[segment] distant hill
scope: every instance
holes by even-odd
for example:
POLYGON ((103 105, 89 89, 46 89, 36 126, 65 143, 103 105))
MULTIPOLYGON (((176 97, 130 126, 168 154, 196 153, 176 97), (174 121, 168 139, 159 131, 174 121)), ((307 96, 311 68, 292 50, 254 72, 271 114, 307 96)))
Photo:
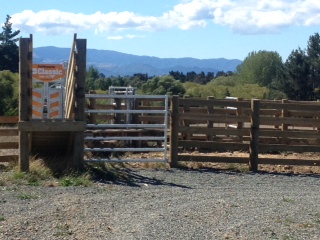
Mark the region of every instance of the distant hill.
MULTIPOLYGON (((211 72, 217 73, 219 71, 234 71, 241 62, 240 60, 234 59, 230 60, 222 58, 214 59, 179 58, 162 58, 146 56, 140 56, 107 50, 87 49, 87 67, 92 66, 92 65, 98 68, 100 72, 108 76, 125 76, 132 75, 135 73, 146 73, 150 76, 157 75, 163 75, 167 74, 171 71, 177 71, 185 73, 194 71, 194 72, 199 73, 202 71, 206 73, 211 72)), ((51 47, 44 47, 34 48, 33 63, 60 63, 63 61, 68 61, 70 52, 70 48, 59 48, 49 46, 51 47)))

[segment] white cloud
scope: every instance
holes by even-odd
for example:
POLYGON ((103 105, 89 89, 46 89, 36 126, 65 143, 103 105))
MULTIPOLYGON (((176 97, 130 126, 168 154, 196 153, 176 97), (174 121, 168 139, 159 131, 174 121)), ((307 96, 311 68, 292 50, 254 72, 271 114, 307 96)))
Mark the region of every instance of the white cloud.
POLYGON ((108 36, 107 39, 110 40, 121 40, 124 38, 121 36, 108 36))
POLYGON ((64 12, 57 10, 51 10, 35 12, 28 10, 18 13, 12 15, 12 22, 15 27, 21 30, 25 30, 29 33, 40 32, 47 34, 60 34, 78 32, 85 30, 91 30, 98 34, 119 32, 127 30, 150 31, 156 31, 176 28, 187 30, 198 27, 205 27, 210 23, 222 25, 229 27, 235 32, 246 34, 275 33, 280 31, 284 28, 293 25, 308 26, 320 24, 320 7, 319 0, 259 0, 255 1, 251 0, 184 0, 179 4, 173 6, 172 10, 165 12, 160 16, 142 16, 133 12, 126 11, 120 12, 110 12, 106 13, 98 12, 89 15, 64 12))
POLYGON ((121 35, 113 36, 108 36, 107 39, 110 40, 117 40, 130 39, 139 38, 143 38, 146 36, 135 35, 131 34, 127 34, 124 36, 119 36, 121 35))

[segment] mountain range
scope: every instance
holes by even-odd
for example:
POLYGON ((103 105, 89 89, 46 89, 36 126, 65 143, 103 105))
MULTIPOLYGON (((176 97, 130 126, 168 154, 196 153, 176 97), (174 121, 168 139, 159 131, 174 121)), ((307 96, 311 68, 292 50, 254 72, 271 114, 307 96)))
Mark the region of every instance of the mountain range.
MULTIPOLYGON (((87 67, 92 66, 96 67, 102 73, 106 76, 130 76, 136 73, 146 73, 150 76, 159 76, 167 74, 171 71, 177 71, 185 73, 193 71, 197 73, 204 72, 204 73, 211 72, 217 73, 219 71, 234 71, 241 61, 237 59, 224 59, 226 58, 210 59, 182 58, 162 58, 146 56, 140 56, 118 52, 117 51, 105 50, 87 49, 87 67)), ((34 48, 33 53, 33 62, 37 64, 46 63, 60 63, 64 61, 68 61, 70 53, 70 48, 61 48, 49 46, 47 47, 42 47, 34 48)))

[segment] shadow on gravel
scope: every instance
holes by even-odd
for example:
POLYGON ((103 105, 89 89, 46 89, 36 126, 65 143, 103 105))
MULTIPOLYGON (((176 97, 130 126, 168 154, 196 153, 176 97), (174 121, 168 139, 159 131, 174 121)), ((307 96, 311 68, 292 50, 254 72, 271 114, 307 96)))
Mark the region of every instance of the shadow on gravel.
MULTIPOLYGON (((165 186, 176 187, 180 188, 191 189, 192 188, 184 185, 183 185, 170 182, 167 182, 163 180, 158 179, 154 177, 151 178, 138 174, 137 171, 129 169, 127 169, 125 170, 128 177, 129 178, 125 181, 119 181, 119 180, 114 183, 119 184, 123 184, 134 187, 140 187, 145 186, 145 184, 150 185, 161 186, 159 185, 165 186)), ((154 171, 171 171, 169 170, 151 170, 154 171)), ((174 174, 174 172, 171 173, 174 174)))
MULTIPOLYGON (((141 174, 135 169, 130 168, 121 166, 123 167, 109 168, 91 168, 91 172, 95 181, 101 183, 110 183, 120 185, 124 185, 134 187, 142 187, 147 185, 162 186, 166 186, 182 188, 191 189, 190 187, 183 185, 170 182, 167 182, 164 180, 157 179, 156 177, 148 177, 141 174)), ((175 173, 171 170, 165 169, 147 169, 153 171, 163 171, 175 173)))
POLYGON ((258 172, 244 171, 236 169, 227 169, 207 168, 195 168, 183 167, 179 167, 179 171, 180 170, 188 172, 210 173, 220 174, 231 175, 254 175, 279 176, 298 177, 304 177, 315 178, 320 179, 320 174, 304 173, 281 172, 277 172, 259 171, 258 172))

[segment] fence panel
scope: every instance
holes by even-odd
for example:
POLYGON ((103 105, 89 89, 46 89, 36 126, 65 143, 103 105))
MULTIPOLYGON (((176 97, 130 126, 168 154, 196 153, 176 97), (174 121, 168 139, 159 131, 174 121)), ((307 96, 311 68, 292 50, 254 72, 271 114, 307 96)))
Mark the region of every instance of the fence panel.
POLYGON ((83 150, 88 153, 86 160, 88 162, 168 162, 167 153, 167 147, 168 117, 169 113, 168 106, 168 96, 156 96, 150 95, 146 96, 138 95, 115 95, 87 94, 86 96, 90 101, 89 107, 94 106, 94 109, 88 109, 84 112, 90 114, 89 121, 93 120, 95 122, 87 124, 87 131, 85 139, 87 147, 83 150), (124 157, 127 152, 159 153, 153 157, 141 158, 140 159, 124 157), (146 100, 153 103, 147 106, 141 102, 146 100), (99 104, 96 103, 100 100, 99 104))
POLYGON ((18 122, 18 116, 0 116, 0 162, 17 162, 18 160, 18 147, 19 149, 18 130, 16 126, 18 122))

